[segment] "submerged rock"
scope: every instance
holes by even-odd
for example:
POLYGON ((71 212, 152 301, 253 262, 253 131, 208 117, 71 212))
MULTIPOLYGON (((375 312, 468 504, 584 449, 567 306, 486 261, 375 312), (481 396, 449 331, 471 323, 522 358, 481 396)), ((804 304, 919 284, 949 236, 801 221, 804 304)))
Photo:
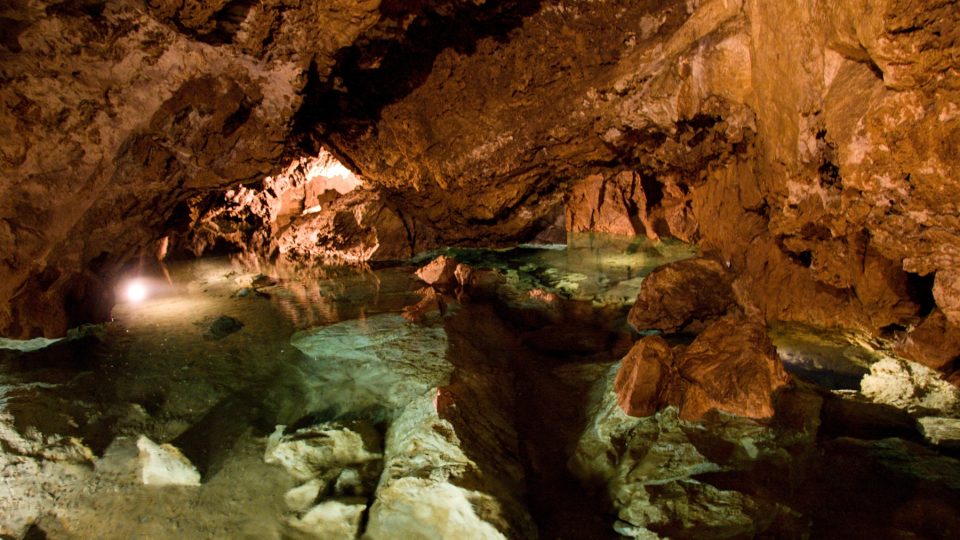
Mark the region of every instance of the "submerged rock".
POLYGON ((204 336, 215 340, 222 339, 233 333, 237 332, 243 328, 243 323, 237 319, 229 316, 224 315, 215 319, 210 325, 204 336))
POLYGON ((186 486, 200 486, 201 475, 185 456, 175 447, 169 444, 158 445, 145 436, 140 436, 137 442, 141 472, 141 479, 144 485, 159 486, 173 485, 186 486))
POLYGON ((639 331, 654 329, 674 333, 693 321, 706 320, 724 315, 735 302, 731 286, 732 278, 718 260, 700 257, 670 263, 654 270, 642 282, 640 292, 628 316, 629 323, 639 331))
POLYGON ((777 447, 775 432, 748 419, 713 413, 702 423, 695 424, 684 421, 675 407, 668 407, 650 416, 636 418, 625 415, 618 403, 618 396, 609 390, 612 372, 596 384, 588 409, 588 423, 578 442, 570 466, 582 479, 605 484, 618 521, 613 525, 618 533, 634 538, 717 538, 754 537, 765 532, 775 537, 802 537, 803 526, 791 509, 781 504, 733 489, 724 489, 699 480, 705 476, 732 470, 748 470, 759 462, 780 463, 785 457, 777 447))

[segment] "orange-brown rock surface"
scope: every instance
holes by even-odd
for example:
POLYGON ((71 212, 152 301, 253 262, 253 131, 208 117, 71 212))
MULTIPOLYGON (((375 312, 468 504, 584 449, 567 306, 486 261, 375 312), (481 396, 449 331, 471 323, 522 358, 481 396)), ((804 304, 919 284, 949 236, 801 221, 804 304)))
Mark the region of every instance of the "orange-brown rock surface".
POLYGON ((6 31, 0 49, 0 310, 0 334, 59 334, 70 323, 105 317, 111 301, 108 287, 125 261, 142 253, 185 219, 185 202, 205 192, 256 182, 324 145, 377 193, 384 210, 404 223, 410 249, 448 244, 495 244, 533 237, 565 213, 571 227, 685 238, 729 264, 736 300, 752 315, 868 329, 913 328, 935 306, 953 327, 958 326, 957 284, 960 273, 960 158, 954 142, 960 130, 960 67, 958 61, 960 11, 951 0, 916 2, 711 0, 654 2, 552 0, 292 3, 276 0, 254 3, 198 0, 142 3, 36 2, 0 7, 6 31))
POLYGON ((735 302, 734 294, 731 285, 732 278, 722 263, 712 258, 698 257, 668 264, 655 270, 642 281, 640 292, 628 315, 628 322, 639 331, 655 329, 667 332, 674 332, 693 322, 707 320, 724 315, 735 302))
POLYGON ((788 381, 788 377, 767 335, 765 324, 733 313, 712 323, 688 347, 678 346, 672 349, 660 336, 648 336, 638 341, 623 360, 614 384, 620 406, 628 415, 647 416, 669 405, 677 406, 683 419, 696 420, 712 409, 751 418, 768 418, 773 415, 774 392, 788 381))

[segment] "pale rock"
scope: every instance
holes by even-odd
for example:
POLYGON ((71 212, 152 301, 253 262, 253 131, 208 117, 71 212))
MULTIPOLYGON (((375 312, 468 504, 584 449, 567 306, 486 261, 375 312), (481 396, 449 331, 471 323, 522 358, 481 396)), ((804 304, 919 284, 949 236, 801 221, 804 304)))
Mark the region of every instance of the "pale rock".
POLYGON ((789 509, 731 490, 723 490, 696 480, 697 475, 744 467, 761 459, 777 459, 780 453, 776 446, 773 431, 751 420, 714 412, 699 423, 689 423, 681 419, 675 407, 668 407, 650 416, 637 418, 626 415, 618 403, 618 395, 611 390, 616 371, 615 366, 595 385, 588 402, 588 423, 578 442, 570 462, 571 470, 582 479, 606 484, 609 496, 620 521, 613 526, 619 533, 632 538, 658 538, 652 531, 670 530, 679 533, 681 537, 720 538, 754 535, 769 528, 777 515, 790 514, 789 509), (697 448, 708 442, 726 450, 721 454, 726 456, 720 464, 709 459, 697 448), (697 433, 697 446, 693 442, 690 433, 697 433))
POLYGON ((378 491, 376 501, 372 507, 365 537, 371 540, 391 540, 399 538, 415 540, 441 539, 448 540, 506 540, 505 536, 489 523, 479 517, 474 508, 474 499, 483 495, 450 484, 429 479, 408 477, 399 479, 378 491))
POLYGON ((145 436, 140 436, 137 441, 137 446, 139 450, 139 459, 141 467, 141 479, 144 485, 161 486, 173 485, 186 486, 199 486, 201 478, 199 473, 185 456, 175 447, 169 444, 158 445, 145 436))
POLYGON ((935 412, 950 416, 960 415, 960 389, 941 378, 939 373, 919 364, 888 356, 871 365, 870 373, 864 376, 861 382, 861 393, 874 402, 891 405, 915 413, 935 412))
POLYGON ((284 501, 288 508, 293 511, 304 511, 312 506, 325 486, 324 481, 317 479, 313 479, 301 485, 287 491, 284 496, 284 501))
POLYGON ((304 481, 329 474, 335 470, 337 475, 342 468, 351 465, 359 465, 381 459, 381 454, 367 451, 361 435, 345 427, 338 427, 332 424, 320 424, 299 430, 290 435, 281 435, 282 426, 269 438, 264 459, 266 463, 283 465, 293 477, 304 481))
POLYGON ((359 531, 360 523, 363 513, 367 509, 365 504, 347 504, 334 500, 328 500, 312 508, 299 518, 293 518, 288 521, 292 527, 315 538, 325 540, 355 540, 359 531))
POLYGON ((334 493, 338 496, 358 496, 364 494, 363 478, 359 471, 353 468, 348 467, 343 469, 337 477, 334 483, 334 493))
POLYGON ((434 387, 447 384, 453 368, 447 359, 448 340, 443 327, 432 325, 412 325, 400 314, 382 314, 297 332, 291 337, 291 344, 312 360, 299 365, 310 401, 303 406, 308 410, 321 410, 332 407, 342 410, 359 410, 380 406, 392 409, 401 409, 434 387))
POLYGON ((939 446, 951 448, 960 448, 960 419, 956 418, 936 417, 922 417, 917 420, 923 434, 928 441, 939 446))

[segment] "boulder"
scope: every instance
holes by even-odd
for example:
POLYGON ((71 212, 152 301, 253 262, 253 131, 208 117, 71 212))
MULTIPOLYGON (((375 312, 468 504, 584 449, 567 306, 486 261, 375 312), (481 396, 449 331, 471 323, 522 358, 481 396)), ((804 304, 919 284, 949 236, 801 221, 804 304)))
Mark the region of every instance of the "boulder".
POLYGON ((871 372, 861 380, 861 393, 874 402, 887 404, 917 414, 960 415, 960 389, 943 379, 939 373, 922 365, 902 359, 887 356, 871 366, 871 372))
POLYGON ((739 315, 729 315, 710 325, 689 347, 672 349, 660 336, 649 336, 637 342, 623 360, 615 382, 620 407, 628 414, 634 416, 647 416, 668 405, 679 406, 681 419, 696 420, 712 409, 750 418, 769 418, 774 414, 773 393, 788 381, 788 376, 762 324, 739 315))
POLYGON ((335 500, 328 500, 312 508, 301 517, 290 519, 290 525, 296 529, 312 537, 327 540, 353 540, 357 538, 363 513, 366 509, 366 505, 362 503, 346 503, 335 500))
POLYGON ((648 416, 656 412, 663 404, 663 391, 677 380, 677 376, 673 353, 664 339, 658 336, 648 336, 635 343, 623 360, 614 383, 614 390, 618 396, 618 403, 626 414, 638 417, 648 416))
POLYGON ((169 444, 158 445, 145 436, 140 436, 136 443, 139 450, 139 460, 141 468, 141 479, 144 485, 159 486, 177 485, 182 486, 199 486, 201 477, 199 473, 185 456, 175 447, 169 444))
POLYGON ((948 370, 952 368, 953 361, 960 356, 960 326, 949 321, 941 309, 936 309, 911 331, 896 345, 895 349, 898 354, 936 370, 948 370))
POLYGON ((713 408, 732 414, 755 418, 767 418, 774 414, 772 394, 788 381, 788 376, 766 332, 766 326, 760 322, 737 315, 729 315, 709 325, 684 352, 678 363, 678 370, 683 380, 689 382, 689 388, 685 391, 681 408, 681 418, 694 420, 713 408))
POLYGON ((458 281, 456 273, 459 263, 452 257, 441 255, 426 265, 416 271, 417 277, 426 283, 430 285, 443 288, 455 286, 458 281))
POLYGON ((217 340, 222 339, 233 333, 237 332, 243 328, 243 323, 237 319, 229 316, 224 315, 215 319, 210 325, 207 331, 204 335, 209 339, 217 340))
POLYGON ((643 281, 636 302, 629 312, 628 321, 637 331, 655 329, 667 332, 674 332, 696 320, 706 320, 724 315, 735 302, 729 274, 722 263, 710 258, 699 257, 670 263, 655 270, 643 281))
POLYGON ((960 449, 960 419, 956 418, 938 417, 924 417, 917 420, 924 437, 927 441, 938 446, 955 450, 960 449))
POLYGON ((315 478, 335 480, 346 466, 363 465, 372 462, 379 462, 383 455, 375 448, 370 451, 367 443, 361 433, 350 428, 332 423, 324 423, 298 430, 292 434, 284 435, 281 426, 268 440, 265 456, 265 463, 282 465, 295 478, 302 481, 308 481, 315 478))

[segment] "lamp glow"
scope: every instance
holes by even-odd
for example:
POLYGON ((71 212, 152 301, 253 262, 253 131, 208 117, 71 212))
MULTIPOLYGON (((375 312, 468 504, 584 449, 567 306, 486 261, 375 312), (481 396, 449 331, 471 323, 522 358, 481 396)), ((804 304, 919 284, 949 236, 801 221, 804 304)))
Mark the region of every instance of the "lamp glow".
POLYGON ((147 287, 140 281, 136 280, 130 282, 126 287, 125 294, 128 301, 135 303, 141 302, 147 297, 148 293, 147 287))

